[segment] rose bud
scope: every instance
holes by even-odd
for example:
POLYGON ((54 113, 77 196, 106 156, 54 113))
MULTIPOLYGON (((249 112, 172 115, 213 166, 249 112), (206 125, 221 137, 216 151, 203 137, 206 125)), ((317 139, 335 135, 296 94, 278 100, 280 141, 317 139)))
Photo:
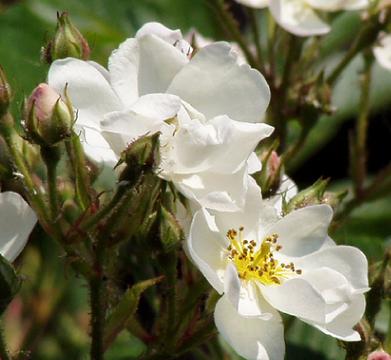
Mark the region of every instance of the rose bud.
POLYGON ((46 146, 52 146, 70 135, 72 125, 74 117, 72 105, 68 99, 64 102, 60 95, 45 83, 42 83, 35 88, 27 102, 25 111, 26 127, 27 132, 32 142, 46 146))
POLYGON ((370 354, 369 355, 367 359, 368 360, 391 360, 391 356, 387 353, 381 350, 379 351, 375 351, 370 354))
POLYGON ((12 94, 11 93, 11 89, 4 72, 1 66, 0 67, 0 117, 4 115, 8 110, 12 94))

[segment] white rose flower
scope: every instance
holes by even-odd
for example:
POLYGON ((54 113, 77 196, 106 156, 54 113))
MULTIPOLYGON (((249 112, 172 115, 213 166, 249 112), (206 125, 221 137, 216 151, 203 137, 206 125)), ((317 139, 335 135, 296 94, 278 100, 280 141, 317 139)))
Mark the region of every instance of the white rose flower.
POLYGON ((352 10, 361 10, 366 8, 370 5, 370 0, 236 0, 237 2, 250 7, 257 8, 262 8, 269 6, 271 13, 279 25, 287 31, 298 36, 310 36, 327 34, 331 29, 328 23, 321 19, 317 12, 322 11, 331 12, 329 11, 352 10))
POLYGON ((213 212, 213 216, 203 208, 195 214, 187 241, 187 251, 191 258, 214 288, 223 295, 217 303, 215 311, 215 324, 222 335, 239 354, 247 359, 267 359, 282 360, 284 356, 283 328, 279 311, 292 315, 314 326, 325 333, 346 341, 359 341, 360 335, 352 328, 362 317, 365 307, 365 298, 363 294, 368 290, 367 263, 365 255, 358 249, 348 246, 338 246, 327 236, 327 230, 332 218, 332 209, 327 205, 310 206, 292 212, 282 218, 277 215, 275 209, 261 200, 260 190, 253 182, 247 194, 246 206, 243 210, 235 213, 213 212))
POLYGON ((391 70, 391 34, 382 33, 379 37, 378 44, 378 45, 373 48, 373 51, 376 59, 379 64, 380 65, 387 70, 391 70))
POLYGON ((209 208, 231 211, 238 210, 243 204, 247 185, 248 167, 255 168, 253 161, 248 166, 247 161, 259 141, 271 134, 273 127, 259 123, 270 101, 270 90, 262 75, 245 64, 239 65, 228 44, 222 42, 203 47, 191 58, 191 47, 182 37, 180 30, 173 31, 156 22, 144 25, 134 37, 127 40, 110 56, 108 71, 95 63, 69 58, 54 62, 49 70, 48 84, 61 93, 66 83, 69 96, 78 112, 76 125, 84 135, 86 153, 95 160, 113 164, 117 161, 120 153, 134 138, 161 130, 161 147, 162 159, 159 175, 165 179, 172 180, 184 195, 209 208))
POLYGON ((29 236, 36 223, 37 219, 34 212, 21 196, 14 192, 4 192, 0 194, 0 230, 1 234, 0 243, 0 254, 11 262, 15 260, 25 246, 29 236))

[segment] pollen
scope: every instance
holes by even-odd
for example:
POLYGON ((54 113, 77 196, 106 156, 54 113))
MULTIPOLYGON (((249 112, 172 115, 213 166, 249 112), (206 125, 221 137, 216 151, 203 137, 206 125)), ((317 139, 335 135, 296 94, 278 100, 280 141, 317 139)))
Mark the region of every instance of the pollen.
POLYGON ((235 264, 240 278, 247 281, 255 280, 260 282, 265 285, 280 285, 284 279, 302 274, 302 269, 296 269, 294 263, 285 264, 275 259, 274 254, 282 249, 282 245, 278 244, 278 234, 273 234, 264 238, 262 242, 258 245, 255 240, 243 239, 244 227, 241 226, 238 231, 234 229, 228 230, 226 236, 230 243, 227 249, 227 258, 235 264))

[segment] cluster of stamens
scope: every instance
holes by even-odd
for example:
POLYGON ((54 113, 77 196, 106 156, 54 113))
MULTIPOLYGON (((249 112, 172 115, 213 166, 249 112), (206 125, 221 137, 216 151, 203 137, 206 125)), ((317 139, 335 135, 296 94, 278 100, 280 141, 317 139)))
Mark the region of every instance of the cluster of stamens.
POLYGON ((266 237, 258 248, 255 240, 251 240, 243 239, 243 234, 244 228, 240 226, 239 233, 234 229, 227 230, 227 237, 230 242, 228 249, 228 259, 234 263, 237 269, 239 277, 244 280, 256 280, 266 285, 277 284, 281 284, 281 281, 295 274, 299 275, 302 274, 302 270, 296 268, 292 262, 288 264, 282 263, 275 259, 273 253, 279 251, 283 248, 278 242, 278 234, 273 234, 266 237))

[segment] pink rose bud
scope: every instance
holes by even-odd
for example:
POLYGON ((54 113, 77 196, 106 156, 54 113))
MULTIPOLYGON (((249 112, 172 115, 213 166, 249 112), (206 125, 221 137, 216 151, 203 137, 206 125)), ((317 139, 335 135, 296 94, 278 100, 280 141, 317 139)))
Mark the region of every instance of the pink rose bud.
POLYGON ((38 144, 49 146, 53 145, 70 135, 70 132, 73 121, 73 109, 68 99, 64 102, 59 94, 46 84, 42 83, 36 87, 27 101, 26 114, 26 129, 32 141, 38 144))
POLYGON ((391 360, 391 356, 387 353, 381 350, 379 351, 375 351, 370 354, 369 355, 367 359, 368 360, 391 360))

